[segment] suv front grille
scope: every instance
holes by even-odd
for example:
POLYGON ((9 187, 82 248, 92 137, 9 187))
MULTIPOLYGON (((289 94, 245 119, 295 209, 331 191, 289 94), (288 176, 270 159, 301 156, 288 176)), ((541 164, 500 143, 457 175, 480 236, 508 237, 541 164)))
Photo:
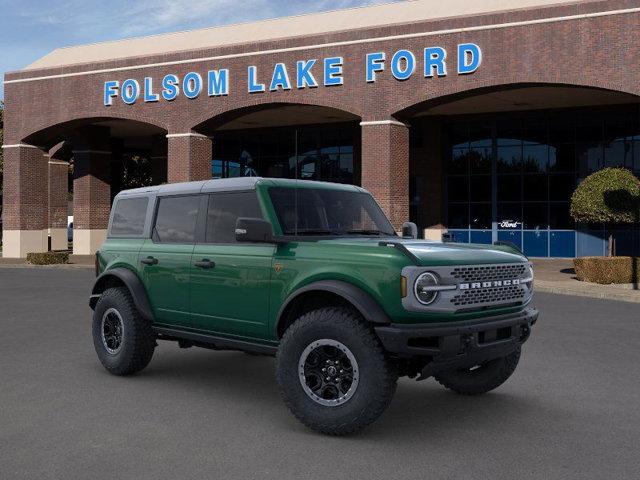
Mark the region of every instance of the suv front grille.
POLYGON ((517 286, 511 286, 491 287, 474 290, 467 290, 462 293, 456 295, 450 300, 453 305, 458 306, 466 306, 489 303, 498 304, 516 302, 520 302, 524 299, 525 293, 522 287, 517 286))
POLYGON ((525 264, 509 264, 507 265, 497 265, 479 266, 457 267, 451 271, 451 277, 462 282, 477 282, 497 280, 505 280, 517 278, 521 278, 525 272, 525 264))

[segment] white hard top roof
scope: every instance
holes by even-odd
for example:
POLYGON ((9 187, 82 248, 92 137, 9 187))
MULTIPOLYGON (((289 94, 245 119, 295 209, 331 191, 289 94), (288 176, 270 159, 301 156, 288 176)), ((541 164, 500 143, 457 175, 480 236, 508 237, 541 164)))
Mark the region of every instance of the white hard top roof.
POLYGON ((163 185, 144 187, 121 191, 117 196, 121 198, 131 196, 141 196, 146 194, 165 195, 173 195, 232 191, 253 190, 258 182, 267 182, 276 186, 285 186, 292 187, 297 186, 302 187, 325 186, 329 185, 333 188, 343 190, 347 190, 366 191, 360 187, 344 184, 315 181, 276 178, 250 177, 235 177, 237 178, 216 179, 188 182, 163 184, 163 185))

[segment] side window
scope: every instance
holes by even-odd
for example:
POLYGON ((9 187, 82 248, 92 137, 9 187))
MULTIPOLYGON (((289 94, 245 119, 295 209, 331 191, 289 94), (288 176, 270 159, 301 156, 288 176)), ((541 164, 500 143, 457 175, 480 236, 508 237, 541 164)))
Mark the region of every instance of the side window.
POLYGON ((119 199, 115 206, 113 218, 109 235, 114 236, 122 235, 129 236, 138 236, 143 234, 148 202, 148 197, 139 197, 137 198, 129 198, 119 199))
POLYGON ((196 226, 200 199, 200 195, 189 195, 191 196, 168 197, 160 198, 157 212, 156 221, 153 233, 154 241, 162 243, 194 243, 195 239, 196 226))
POLYGON ((239 192, 237 193, 225 193, 213 194, 209 197, 206 228, 206 243, 235 243, 235 229, 237 218, 241 217, 254 218, 262 218, 260 207, 256 196, 256 192, 239 192))

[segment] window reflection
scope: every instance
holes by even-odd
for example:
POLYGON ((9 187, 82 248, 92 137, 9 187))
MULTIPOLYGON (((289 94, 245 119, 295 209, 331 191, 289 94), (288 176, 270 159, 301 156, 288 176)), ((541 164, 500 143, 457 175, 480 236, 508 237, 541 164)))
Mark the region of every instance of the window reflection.
MULTIPOLYGON (((512 230, 517 239, 516 231, 569 230, 576 228, 569 214, 570 198, 580 179, 604 167, 628 167, 640 175, 640 117, 637 106, 617 106, 615 110, 605 108, 499 114, 451 124, 447 127, 448 155, 445 169, 447 198, 447 226, 451 229, 487 230, 495 224, 501 239, 512 230)), ((544 242, 552 238, 548 252, 554 253, 554 235, 528 237, 524 244, 538 253, 545 251, 544 245, 532 244, 533 240, 544 242)), ((473 233, 466 238, 475 238, 473 233)))
POLYGON ((212 167, 212 178, 222 178, 248 176, 259 176, 285 178, 295 178, 357 184, 360 180, 355 177, 354 160, 354 149, 359 136, 359 128, 357 124, 349 123, 314 127, 258 129, 219 132, 214 139, 212 167), (296 139, 298 154, 296 158, 296 139))

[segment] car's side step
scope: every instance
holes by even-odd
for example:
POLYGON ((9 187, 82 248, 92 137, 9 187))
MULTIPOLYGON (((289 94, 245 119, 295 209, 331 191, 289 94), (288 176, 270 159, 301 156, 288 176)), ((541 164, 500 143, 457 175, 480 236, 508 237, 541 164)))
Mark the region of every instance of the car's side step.
POLYGON ((229 338, 211 334, 164 327, 152 327, 160 340, 171 340, 175 341, 182 340, 186 340, 190 342, 195 346, 220 350, 237 350, 257 353, 265 355, 275 356, 277 350, 277 346, 229 338))

